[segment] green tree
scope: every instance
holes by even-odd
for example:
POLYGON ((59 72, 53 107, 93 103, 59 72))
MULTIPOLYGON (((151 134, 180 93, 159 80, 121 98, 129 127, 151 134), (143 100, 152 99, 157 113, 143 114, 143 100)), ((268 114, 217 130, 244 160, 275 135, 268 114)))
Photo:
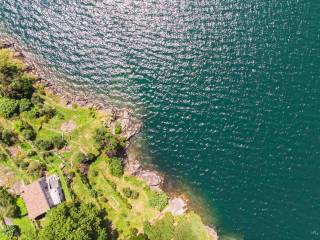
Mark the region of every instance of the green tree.
POLYGON ((4 98, 0 98, 0 116, 1 116, 7 119, 19 114, 19 102, 13 99, 4 98))
POLYGON ((16 204, 16 200, 14 196, 8 192, 5 188, 1 187, 0 188, 0 218, 2 218, 7 217, 12 218, 17 216, 19 211, 17 206, 16 204))
POLYGON ((39 235, 39 240, 105 240, 107 236, 106 228, 104 226, 104 220, 97 208, 93 205, 89 204, 85 204, 63 203, 49 211, 47 215, 46 220, 44 227, 40 230, 39 235))
POLYGON ((19 108, 20 112, 29 111, 31 109, 32 105, 31 101, 28 99, 24 98, 20 100, 19 103, 19 108))
POLYGON ((37 147, 41 150, 43 150, 48 151, 53 149, 54 147, 54 145, 52 141, 50 140, 46 140, 41 139, 37 140, 35 144, 36 144, 37 147))
POLYGON ((121 159, 117 158, 113 158, 109 159, 109 167, 111 175, 115 176, 120 177, 122 176, 124 171, 123 169, 123 165, 121 159))
POLYGON ((2 142, 8 145, 8 146, 12 146, 13 145, 18 141, 18 137, 17 134, 13 131, 8 129, 4 129, 1 133, 0 140, 2 142))

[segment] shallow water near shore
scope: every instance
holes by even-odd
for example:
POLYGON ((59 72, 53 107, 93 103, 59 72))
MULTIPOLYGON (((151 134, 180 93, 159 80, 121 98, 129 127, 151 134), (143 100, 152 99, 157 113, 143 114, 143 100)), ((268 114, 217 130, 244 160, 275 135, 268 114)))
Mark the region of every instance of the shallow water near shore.
POLYGON ((232 233, 250 240, 272 239, 293 240, 320 238, 320 187, 320 78, 320 2, 316 0, 246 1, 156 1, 79 1, 72 3, 62 3, 58 1, 18 1, 2 0, 0 6, 0 28, 16 38, 33 55, 52 81, 57 81, 113 104, 132 108, 144 121, 144 127, 135 144, 146 164, 160 170, 174 183, 190 194, 195 208, 206 215, 209 222, 214 222, 222 233, 232 233))

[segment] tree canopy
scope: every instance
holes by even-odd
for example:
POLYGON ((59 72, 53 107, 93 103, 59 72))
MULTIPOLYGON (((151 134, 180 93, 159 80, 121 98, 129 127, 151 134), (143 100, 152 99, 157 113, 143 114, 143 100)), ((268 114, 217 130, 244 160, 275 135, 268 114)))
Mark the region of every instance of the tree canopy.
POLYGON ((40 230, 39 235, 39 240, 105 240, 107 236, 106 228, 104 226, 104 220, 98 210, 94 205, 88 204, 64 203, 49 211, 46 218, 46 222, 44 227, 40 230))

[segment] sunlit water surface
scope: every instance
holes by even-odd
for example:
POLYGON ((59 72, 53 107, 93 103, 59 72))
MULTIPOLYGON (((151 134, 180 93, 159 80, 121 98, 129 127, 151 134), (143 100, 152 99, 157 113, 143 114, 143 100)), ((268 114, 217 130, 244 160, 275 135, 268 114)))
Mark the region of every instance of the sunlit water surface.
POLYGON ((201 199, 203 211, 211 217, 208 221, 217 220, 218 229, 223 232, 234 233, 250 240, 311 240, 320 239, 320 91, 320 0, 253 0, 155 1, 96 1, 0 0, 0 28, 15 37, 41 63, 49 78, 118 106, 130 106, 144 121, 144 128, 136 144, 144 154, 142 159, 182 184, 194 199, 201 199))

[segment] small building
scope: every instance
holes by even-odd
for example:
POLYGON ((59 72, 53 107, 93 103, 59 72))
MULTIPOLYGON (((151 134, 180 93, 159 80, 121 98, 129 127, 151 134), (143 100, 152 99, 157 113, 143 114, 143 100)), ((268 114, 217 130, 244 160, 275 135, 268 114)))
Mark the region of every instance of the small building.
POLYGON ((39 219, 44 216, 47 211, 51 208, 59 204, 64 200, 64 196, 61 187, 60 183, 60 179, 58 175, 52 175, 50 176, 41 178, 38 180, 28 185, 23 187, 21 194, 26 206, 28 213, 29 218, 35 220, 39 219))

